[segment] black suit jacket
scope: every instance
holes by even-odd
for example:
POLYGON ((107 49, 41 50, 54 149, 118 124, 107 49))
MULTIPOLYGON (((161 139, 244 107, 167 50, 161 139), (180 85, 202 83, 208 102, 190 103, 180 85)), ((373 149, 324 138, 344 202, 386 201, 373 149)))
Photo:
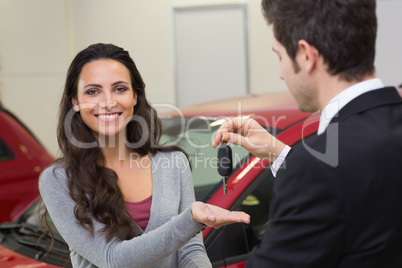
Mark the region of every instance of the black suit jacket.
POLYGON ((395 88, 389 87, 363 94, 346 105, 331 122, 328 128, 323 134, 316 137, 299 149, 291 150, 286 159, 285 167, 279 170, 275 179, 271 209, 270 221, 261 244, 251 252, 246 267, 281 267, 290 268, 294 267, 325 268, 335 267, 342 268, 369 268, 402 267, 402 100, 395 88))

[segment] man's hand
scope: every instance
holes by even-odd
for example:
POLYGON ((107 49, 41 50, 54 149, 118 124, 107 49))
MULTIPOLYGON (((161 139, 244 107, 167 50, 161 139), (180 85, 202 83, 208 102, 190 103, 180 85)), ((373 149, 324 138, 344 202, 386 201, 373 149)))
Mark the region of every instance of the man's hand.
POLYGON ((269 133, 259 124, 254 119, 237 117, 235 118, 228 118, 219 128, 212 144, 213 149, 217 147, 221 144, 229 142, 243 147, 252 154, 261 159, 271 161, 273 162, 280 153, 281 153, 285 146, 285 144, 278 140, 269 133))
POLYGON ((238 211, 230 211, 210 204, 206 204, 202 202, 195 202, 191 205, 191 209, 193 217, 196 221, 206 225, 217 229, 223 226, 238 222, 243 222, 248 224, 250 221, 250 216, 244 212, 238 211))

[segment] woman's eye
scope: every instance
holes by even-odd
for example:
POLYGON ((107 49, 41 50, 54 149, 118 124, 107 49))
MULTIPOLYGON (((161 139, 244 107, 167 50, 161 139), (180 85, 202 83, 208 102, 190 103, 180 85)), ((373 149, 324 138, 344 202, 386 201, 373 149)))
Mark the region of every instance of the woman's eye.
POLYGON ((93 95, 97 93, 97 91, 93 89, 90 89, 86 91, 86 94, 91 95, 93 95))
POLYGON ((117 87, 116 90, 118 92, 124 92, 128 90, 128 88, 124 87, 117 87))

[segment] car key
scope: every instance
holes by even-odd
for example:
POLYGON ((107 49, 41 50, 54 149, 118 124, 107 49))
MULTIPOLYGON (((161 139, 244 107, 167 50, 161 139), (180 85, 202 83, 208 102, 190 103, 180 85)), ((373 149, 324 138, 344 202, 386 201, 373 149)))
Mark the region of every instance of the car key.
POLYGON ((230 175, 231 175, 232 171, 232 152, 231 148, 227 145, 221 145, 218 149, 218 172, 223 178, 223 184, 224 194, 228 193, 227 192, 227 180, 230 175))

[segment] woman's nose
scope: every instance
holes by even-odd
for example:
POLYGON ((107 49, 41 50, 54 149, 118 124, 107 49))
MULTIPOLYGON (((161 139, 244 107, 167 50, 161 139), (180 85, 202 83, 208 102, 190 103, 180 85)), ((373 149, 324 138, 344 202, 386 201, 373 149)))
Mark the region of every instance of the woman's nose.
POLYGON ((113 96, 106 96, 104 100, 100 102, 100 107, 108 110, 112 110, 117 107, 117 102, 111 97, 113 96))

